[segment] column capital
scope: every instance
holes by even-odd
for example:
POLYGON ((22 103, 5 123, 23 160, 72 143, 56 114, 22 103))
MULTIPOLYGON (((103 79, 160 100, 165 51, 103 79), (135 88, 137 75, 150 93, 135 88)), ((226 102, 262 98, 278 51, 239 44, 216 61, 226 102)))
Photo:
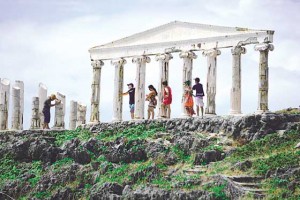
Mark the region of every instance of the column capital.
POLYGON ((158 61, 166 61, 167 62, 173 58, 172 54, 168 53, 163 53, 165 54, 157 54, 155 58, 157 62, 158 61))
POLYGON ((245 47, 239 46, 234 46, 231 50, 232 55, 238 55, 245 54, 247 51, 245 47))
POLYGON ((151 61, 150 57, 146 56, 136 56, 138 57, 134 57, 132 60, 133 63, 138 63, 139 64, 144 62, 145 63, 149 63, 151 61))
POLYGON ((212 49, 208 50, 204 50, 202 53, 203 56, 207 56, 216 57, 219 55, 221 55, 221 51, 217 49, 212 49))
POLYGON ((259 44, 258 44, 254 46, 254 50, 259 51, 270 51, 268 50, 273 51, 274 49, 274 45, 269 43, 261 43, 259 44))
POLYGON ((124 65, 128 62, 123 58, 118 58, 120 59, 111 60, 111 64, 115 66, 119 66, 124 65))
POLYGON ((197 57, 197 56, 194 52, 190 51, 182 51, 179 55, 180 58, 185 58, 196 59, 197 57))
POLYGON ((101 60, 91 60, 91 64, 93 68, 99 68, 104 65, 104 62, 101 60))

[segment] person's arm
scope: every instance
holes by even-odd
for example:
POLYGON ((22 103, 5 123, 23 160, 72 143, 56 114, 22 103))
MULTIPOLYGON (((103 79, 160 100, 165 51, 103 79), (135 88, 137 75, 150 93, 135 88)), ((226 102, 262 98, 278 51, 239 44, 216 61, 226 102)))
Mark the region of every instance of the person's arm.
POLYGON ((129 93, 129 91, 126 92, 121 94, 124 95, 128 95, 129 93))
POLYGON ((52 107, 61 103, 61 100, 56 99, 54 104, 51 104, 51 101, 50 103, 50 107, 52 107))
POLYGON ((164 89, 166 93, 165 97, 168 97, 169 95, 169 90, 166 88, 164 89))

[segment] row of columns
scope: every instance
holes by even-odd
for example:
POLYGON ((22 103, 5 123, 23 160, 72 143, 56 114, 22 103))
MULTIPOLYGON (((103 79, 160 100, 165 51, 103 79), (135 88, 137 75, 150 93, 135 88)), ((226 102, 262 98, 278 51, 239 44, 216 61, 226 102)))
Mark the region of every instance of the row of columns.
MULTIPOLYGON (((23 123, 24 101, 24 83, 21 81, 16 80, 12 87, 12 91, 11 95, 12 97, 12 106, 11 129, 15 130, 19 130, 23 129, 23 123)), ((10 81, 7 79, 0 79, 0 130, 7 130, 8 128, 8 120, 9 118, 8 113, 9 109, 10 87, 10 81)))
MULTIPOLYGON (((10 94, 10 82, 8 79, 0 79, 0 130, 8 130, 8 115, 10 99, 11 94, 12 100, 12 107, 11 126, 11 130, 23 130, 23 124, 24 102, 24 85, 23 81, 15 81, 10 94)), ((44 116, 42 112, 44 105, 45 100, 48 98, 47 93, 47 88, 44 84, 40 83, 38 91, 38 97, 32 97, 32 112, 30 129, 41 129, 44 121, 44 116)), ((71 101, 70 106, 70 120, 69 129, 74 129, 78 126, 86 123, 86 112, 87 106, 81 103, 71 101)), ((65 119, 66 101, 66 96, 60 93, 57 93, 57 97, 62 103, 55 106, 54 126, 53 129, 65 129, 65 124, 64 117, 65 119)))
MULTIPOLYGON (((86 124, 86 113, 87 107, 85 104, 75 101, 71 100, 70 103, 69 127, 70 130, 74 130, 78 126, 82 124, 86 124)), ((58 92, 57 92, 56 96, 58 100, 62 103, 55 105, 54 127, 53 125, 52 129, 56 130, 60 130, 65 129, 66 100, 66 96, 58 92)), ((41 129, 44 122, 40 119, 44 119, 43 112, 39 109, 40 103, 41 105, 40 98, 41 97, 33 97, 32 100, 32 111, 31 124, 30 129, 41 129)))
MULTIPOLYGON (((236 46, 231 49, 232 57, 232 83, 230 99, 230 114, 241 114, 241 55, 246 53, 246 49, 241 46, 236 46)), ((265 43, 256 45, 254 49, 260 52, 259 69, 259 90, 258 107, 257 112, 264 112, 268 111, 268 52, 274 49, 272 44, 265 43)), ((203 51, 202 55, 207 57, 207 74, 206 97, 207 99, 205 111, 206 114, 216 114, 216 105, 215 101, 216 93, 217 63, 217 58, 221 53, 221 51, 217 49, 203 51)), ((146 63, 150 63, 150 58, 146 56, 141 56, 132 58, 132 62, 136 64, 135 104, 134 119, 144 119, 145 90, 145 81, 146 63)), ((115 66, 114 91, 113 114, 113 121, 122 121, 122 97, 124 74, 124 66, 126 63, 126 59, 120 58, 121 59, 112 61, 111 64, 115 66)), ((100 120, 99 106, 100 100, 100 90, 101 68, 104 64, 102 60, 92 60, 93 72, 92 94, 91 107, 91 115, 90 122, 99 122, 100 120)), ((169 61, 173 58, 170 53, 156 55, 156 59, 159 63, 159 71, 160 81, 158 85, 158 116, 161 117, 162 89, 162 83, 164 80, 169 81, 169 61)), ((183 59, 183 67, 182 82, 189 80, 192 82, 193 59, 197 58, 196 54, 191 51, 180 52, 179 57, 183 59)), ((183 115, 186 115, 186 111, 182 102, 182 111, 183 115)))

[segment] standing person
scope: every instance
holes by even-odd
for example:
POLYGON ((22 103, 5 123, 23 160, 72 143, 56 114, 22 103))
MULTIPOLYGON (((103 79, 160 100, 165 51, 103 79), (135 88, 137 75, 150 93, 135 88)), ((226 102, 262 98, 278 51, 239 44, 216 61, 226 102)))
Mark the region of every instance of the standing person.
POLYGON ((61 101, 57 99, 55 94, 52 94, 44 103, 43 111, 42 111, 44 115, 44 120, 43 129, 51 129, 49 128, 50 118, 50 108, 60 103, 61 101), (53 101, 56 100, 54 104, 51 104, 52 100, 53 101))
POLYGON ((156 108, 157 102, 156 97, 158 93, 157 92, 153 85, 149 85, 148 88, 150 92, 146 96, 146 101, 149 101, 148 108, 148 119, 150 119, 150 116, 153 120, 154 118, 154 109, 156 108))
POLYGON ((191 82, 188 80, 184 82, 184 86, 185 86, 183 99, 184 101, 184 105, 188 115, 190 116, 188 117, 192 117, 195 113, 193 109, 194 102, 193 101, 192 93, 191 82))
POLYGON ((171 107, 170 106, 172 102, 172 93, 171 89, 168 85, 168 82, 167 81, 163 81, 162 84, 164 88, 163 93, 163 99, 161 107, 161 111, 162 113, 161 117, 166 118, 170 118, 171 111, 171 107))
POLYGON ((124 93, 122 94, 124 95, 128 95, 129 93, 129 106, 131 115, 131 119, 134 119, 134 115, 135 101, 135 89, 133 83, 129 83, 128 85, 127 83, 128 89, 128 91, 124 93))
POLYGON ((200 80, 198 77, 194 79, 195 81, 195 85, 191 88, 194 90, 196 90, 195 98, 196 110, 197 116, 199 116, 199 107, 201 107, 201 115, 203 119, 203 106, 204 108, 203 96, 205 96, 204 93, 202 83, 201 85, 200 80))

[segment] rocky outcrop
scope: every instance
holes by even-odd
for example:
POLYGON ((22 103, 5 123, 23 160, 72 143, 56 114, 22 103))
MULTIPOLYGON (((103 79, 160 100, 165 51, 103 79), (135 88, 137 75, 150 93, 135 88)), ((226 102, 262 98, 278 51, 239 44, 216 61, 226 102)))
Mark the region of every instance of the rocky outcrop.
POLYGON ((264 114, 256 114, 241 116, 222 116, 204 117, 203 119, 195 117, 196 118, 182 118, 154 120, 128 121, 111 123, 102 123, 91 125, 83 125, 82 128, 87 129, 91 131, 96 133, 98 132, 110 130, 114 131, 138 125, 143 125, 158 124, 163 126, 172 133, 185 132, 192 132, 215 133, 223 133, 236 139, 240 138, 245 140, 250 141, 261 138, 268 134, 281 130, 300 130, 300 114, 296 114, 292 115, 288 114, 283 114, 268 113, 264 114))

